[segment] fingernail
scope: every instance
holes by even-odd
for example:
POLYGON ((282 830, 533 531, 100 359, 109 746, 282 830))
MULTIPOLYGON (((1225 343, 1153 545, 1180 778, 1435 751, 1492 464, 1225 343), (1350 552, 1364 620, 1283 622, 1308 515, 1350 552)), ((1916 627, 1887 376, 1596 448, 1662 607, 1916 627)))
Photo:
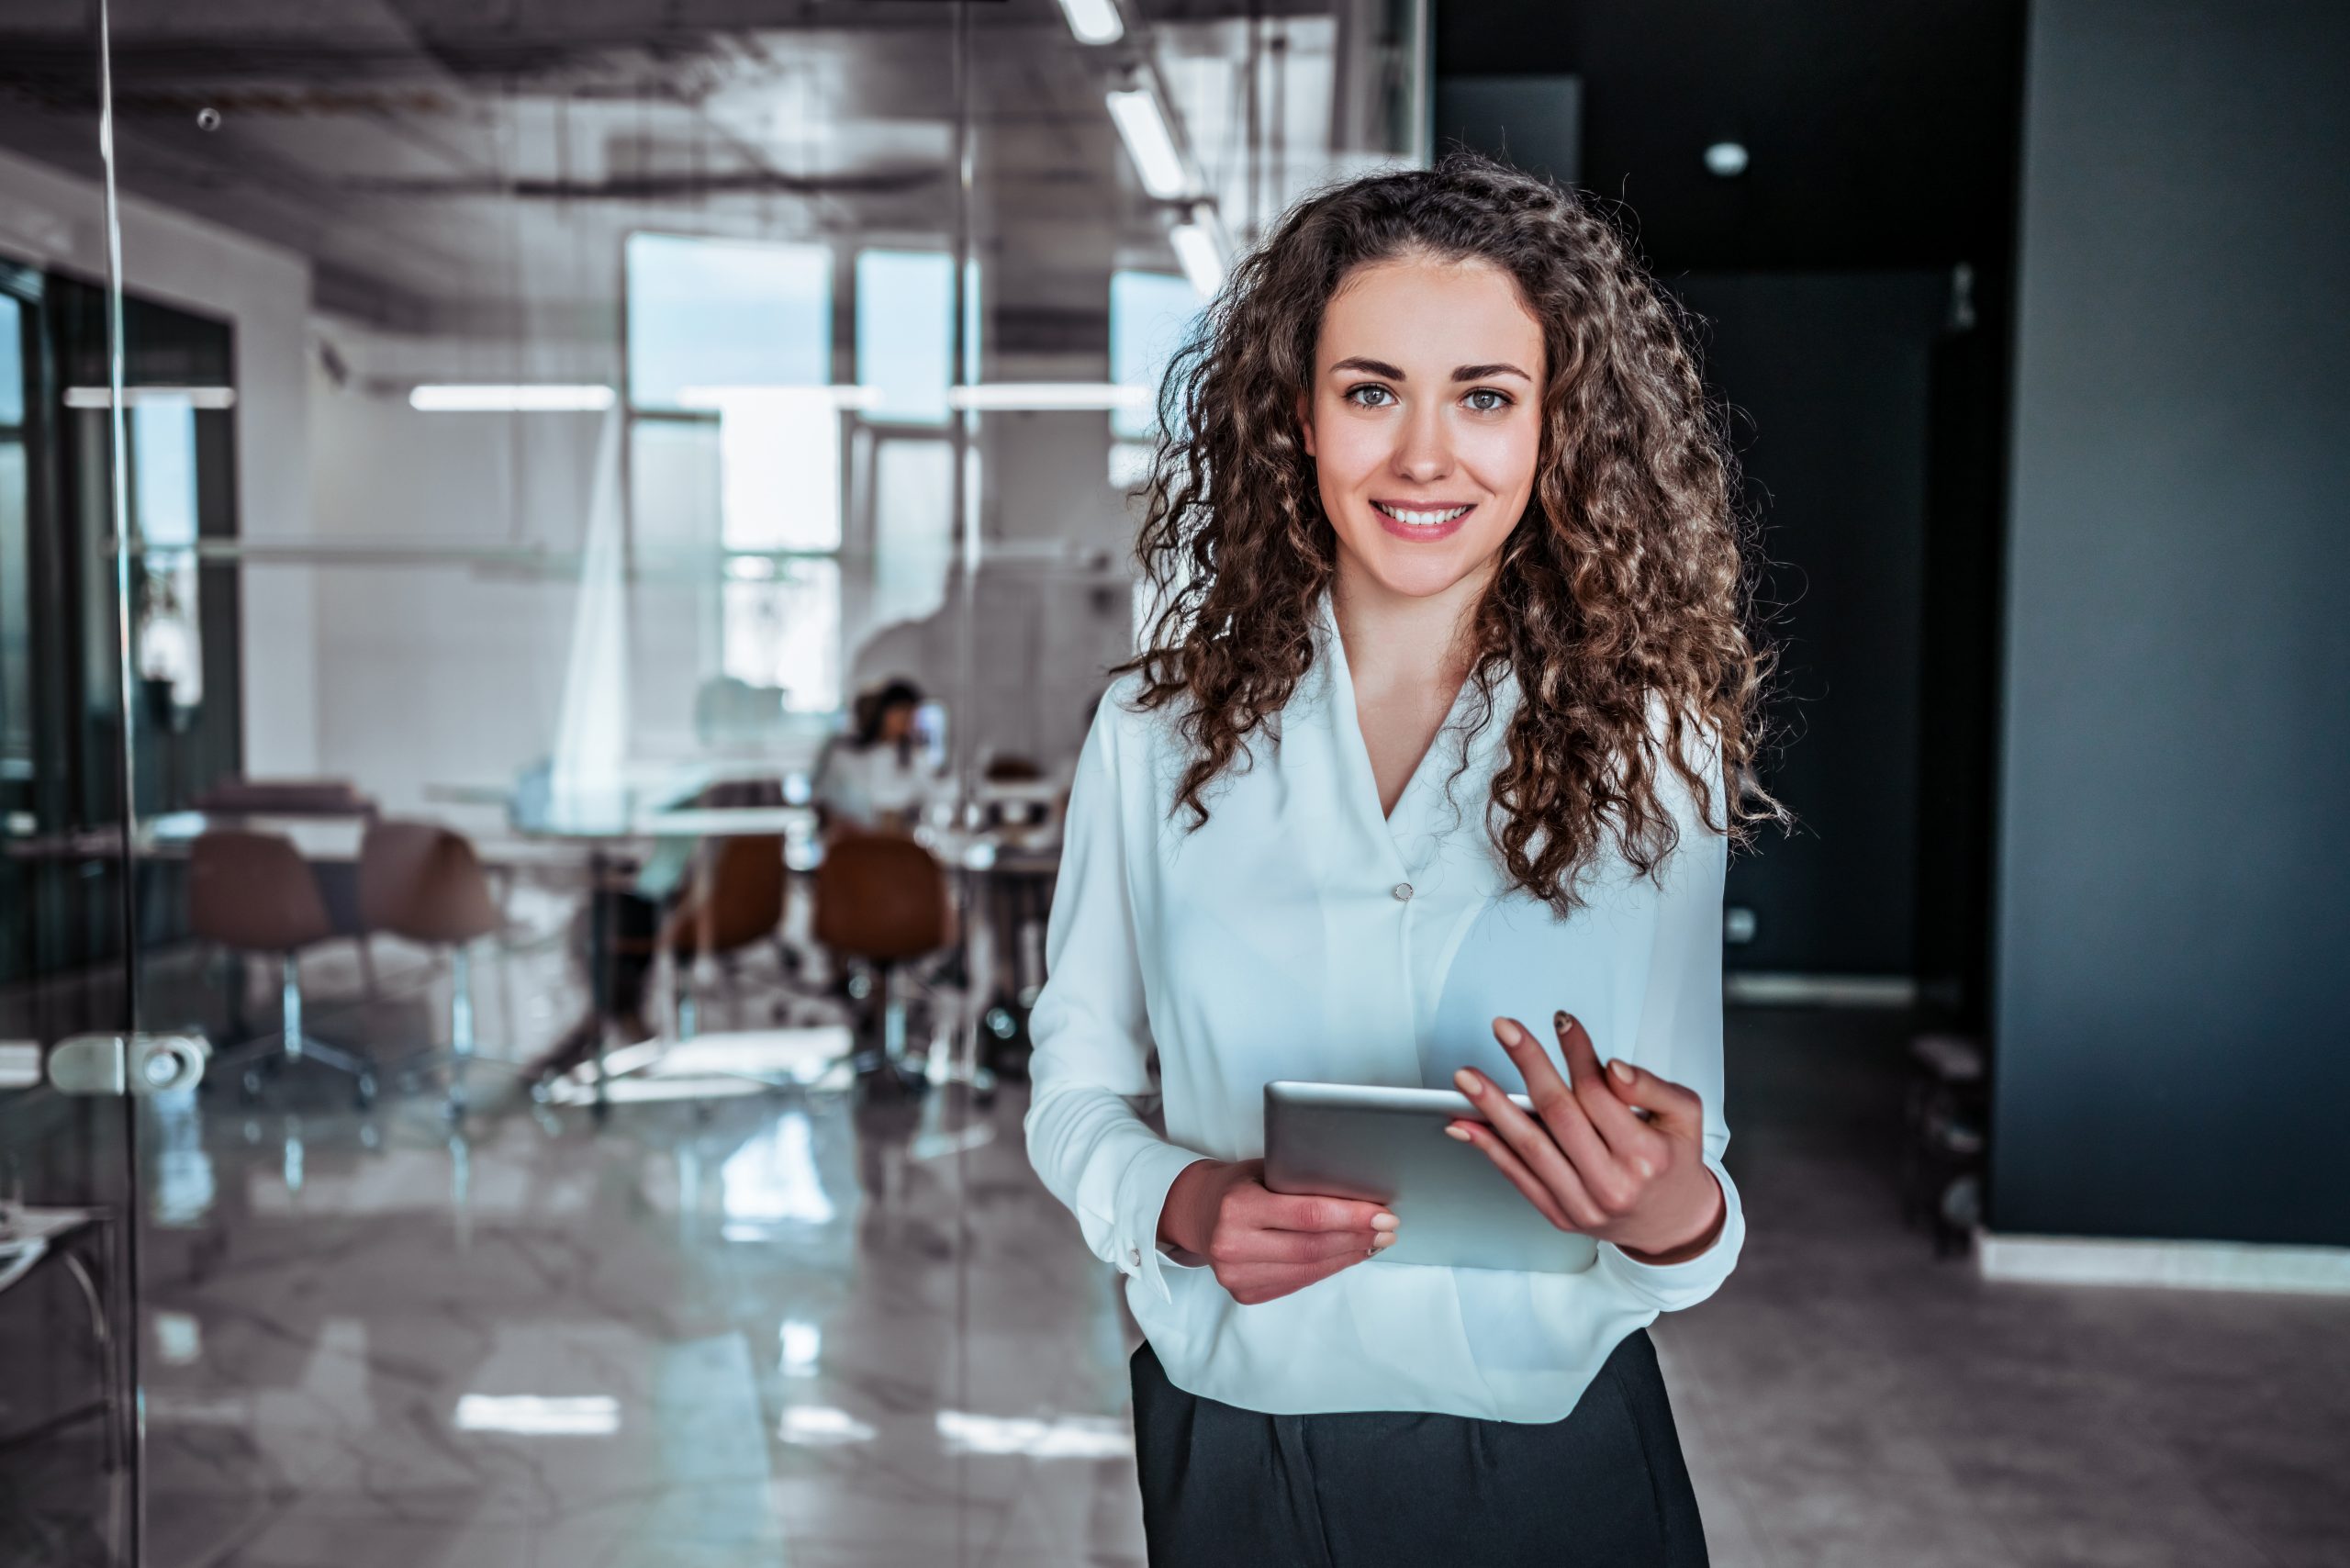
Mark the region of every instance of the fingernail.
POLYGON ((1562 1010, 1554 1013, 1554 1026, 1558 1032, 1563 1034, 1572 1027, 1574 1022, 1571 1015, 1562 1010))
POLYGON ((1444 1130, 1448 1136, 1457 1140, 1465 1142, 1472 1141, 1472 1135, 1466 1128, 1451 1124, 1447 1124, 1444 1130))
POLYGON ((1454 1082, 1458 1088, 1464 1093, 1473 1097, 1482 1092, 1483 1082, 1479 1076, 1471 1070, 1465 1068, 1456 1071, 1454 1082))
POLYGON ((1619 1058, 1610 1062, 1609 1070, 1619 1081, 1628 1085, 1633 1082, 1636 1075, 1631 1068, 1619 1058))
POLYGON ((1376 1236, 1371 1248, 1372 1252, 1390 1247, 1396 1240, 1396 1237, 1391 1233, 1376 1236))
POLYGON ((1391 1213, 1382 1212, 1373 1216, 1372 1226, 1376 1231, 1392 1232, 1398 1228, 1399 1223, 1397 1216, 1391 1213))
POLYGON ((1505 1018, 1496 1018, 1494 1027, 1496 1037, 1506 1047, 1514 1047, 1519 1044, 1524 1037, 1522 1030, 1511 1020, 1505 1018))

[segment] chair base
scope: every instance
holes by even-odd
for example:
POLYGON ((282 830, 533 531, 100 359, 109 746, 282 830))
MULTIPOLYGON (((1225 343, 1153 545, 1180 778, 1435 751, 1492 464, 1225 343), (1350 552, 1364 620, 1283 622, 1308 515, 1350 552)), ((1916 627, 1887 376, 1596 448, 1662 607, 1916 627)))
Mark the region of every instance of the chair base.
POLYGON ((267 1081, 293 1063, 313 1063, 352 1079, 355 1106, 363 1112, 372 1108, 379 1092, 379 1070, 375 1063, 306 1036, 294 1039, 274 1037, 262 1043, 258 1049, 224 1058, 218 1067, 237 1070, 241 1093, 249 1103, 260 1101, 267 1081))

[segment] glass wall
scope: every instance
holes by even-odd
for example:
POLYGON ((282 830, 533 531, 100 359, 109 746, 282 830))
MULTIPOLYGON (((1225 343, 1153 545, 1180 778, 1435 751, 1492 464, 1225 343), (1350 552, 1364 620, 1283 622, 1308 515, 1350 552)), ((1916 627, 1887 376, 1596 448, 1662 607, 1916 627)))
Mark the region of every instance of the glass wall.
MULTIPOLYGON (((706 1562, 1113 1561, 1138 1558, 1116 1290, 1025 1167, 1020 1070, 1067 780, 1096 700, 1136 637, 1135 487, 1156 435, 1156 379, 1237 254, 1304 189, 1422 150, 1424 24, 1401 0, 1136 6, 1127 0, 492 6, 388 0, 208 8, 115 0, 0 25, 39 87, 0 106, 0 792, 10 842, 0 988, 46 1050, 68 1027, 38 1009, 104 964, 136 965, 116 1028, 203 1041, 204 1078, 137 1099, 137 1198, 103 1193, 141 1244, 137 1310, 114 1309, 146 1399, 142 1507, 92 1494, 64 1509, 144 1522, 145 1562, 280 1560, 706 1562), (935 894, 856 879, 844 838, 916 843, 935 894), (112 803, 116 835, 96 859, 51 854, 112 803)), ((80 1112, 20 1136, 17 1149, 96 1147, 80 1112)), ((0 1541, 8 1562, 84 1561, 34 1531, 0 1541)), ((65 1103, 48 1091, 0 1087, 0 1115, 65 1103)), ((0 1485, 34 1476, 0 1447, 0 1485)))

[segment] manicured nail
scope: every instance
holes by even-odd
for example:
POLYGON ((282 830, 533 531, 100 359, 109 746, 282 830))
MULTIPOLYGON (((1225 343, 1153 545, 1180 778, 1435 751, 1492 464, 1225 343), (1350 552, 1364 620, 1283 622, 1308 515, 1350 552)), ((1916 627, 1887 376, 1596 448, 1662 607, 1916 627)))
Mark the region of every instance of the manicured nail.
POLYGON ((1371 1222, 1374 1231, 1392 1232, 1398 1228, 1399 1223, 1397 1216, 1391 1213, 1382 1212, 1376 1215, 1371 1222))
POLYGON ((1473 1097, 1481 1093, 1483 1086, 1482 1079, 1471 1070, 1465 1068, 1456 1071, 1455 1085, 1464 1093, 1473 1097))
POLYGON ((1561 1010, 1554 1013, 1554 1027, 1561 1035, 1567 1033, 1573 1025, 1574 1021, 1569 1014, 1561 1010))
POLYGON ((1376 1236, 1371 1249, 1374 1253, 1393 1244, 1397 1238, 1392 1232, 1376 1236))
POLYGON ((1512 1020, 1498 1017, 1494 1022, 1494 1030, 1497 1037, 1505 1047, 1514 1047, 1519 1045, 1525 1037, 1521 1029, 1512 1020))
POLYGON ((1466 1128, 1457 1125, 1448 1123, 1444 1129, 1448 1136, 1459 1141, 1471 1142, 1473 1136, 1466 1128))
POLYGON ((1635 1081, 1636 1075, 1631 1068, 1620 1058, 1610 1062, 1609 1070, 1619 1081, 1628 1085, 1635 1081))

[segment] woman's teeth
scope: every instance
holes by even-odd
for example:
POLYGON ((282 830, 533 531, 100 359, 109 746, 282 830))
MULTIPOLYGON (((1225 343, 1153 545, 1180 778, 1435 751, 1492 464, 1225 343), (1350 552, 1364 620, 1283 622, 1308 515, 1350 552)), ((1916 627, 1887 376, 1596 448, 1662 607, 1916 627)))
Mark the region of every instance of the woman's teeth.
POLYGON ((1388 516, 1412 526, 1435 526, 1453 521, 1472 509, 1467 505, 1437 510, 1421 511, 1404 510, 1383 503, 1373 503, 1375 507, 1388 516))

